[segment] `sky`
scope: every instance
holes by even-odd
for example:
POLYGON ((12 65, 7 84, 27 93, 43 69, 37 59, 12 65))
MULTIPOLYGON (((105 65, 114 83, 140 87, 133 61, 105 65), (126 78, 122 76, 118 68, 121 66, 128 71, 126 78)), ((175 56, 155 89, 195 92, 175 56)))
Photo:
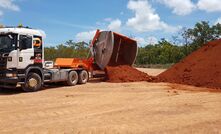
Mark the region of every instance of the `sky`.
POLYGON ((54 46, 66 42, 67 40, 82 41, 88 41, 92 39, 95 33, 96 29, 109 30, 121 33, 134 38, 138 41, 139 45, 143 46, 147 44, 153 44, 163 38, 170 40, 172 36, 177 35, 183 27, 192 28, 197 22, 204 21, 209 21, 211 25, 221 22, 221 0, 62 0, 0 0, 0 24, 3 24, 7 26, 17 26, 20 24, 45 31, 47 37, 45 41, 46 46, 54 46))

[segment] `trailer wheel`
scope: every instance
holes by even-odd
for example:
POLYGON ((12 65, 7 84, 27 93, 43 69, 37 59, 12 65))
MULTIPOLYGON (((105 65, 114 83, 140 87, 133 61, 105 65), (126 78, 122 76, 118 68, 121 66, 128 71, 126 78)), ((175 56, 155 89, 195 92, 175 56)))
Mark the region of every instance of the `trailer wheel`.
POLYGON ((77 84, 78 80, 78 75, 76 71, 72 71, 68 74, 68 78, 67 83, 69 86, 75 86, 77 84))
POLYGON ((78 83, 81 84, 86 84, 89 79, 89 75, 87 71, 86 70, 82 70, 79 74, 79 78, 78 83))
POLYGON ((22 89, 26 92, 34 92, 40 90, 42 87, 42 80, 40 76, 36 73, 30 73, 28 76, 28 77, 25 84, 23 86, 22 84, 22 89))

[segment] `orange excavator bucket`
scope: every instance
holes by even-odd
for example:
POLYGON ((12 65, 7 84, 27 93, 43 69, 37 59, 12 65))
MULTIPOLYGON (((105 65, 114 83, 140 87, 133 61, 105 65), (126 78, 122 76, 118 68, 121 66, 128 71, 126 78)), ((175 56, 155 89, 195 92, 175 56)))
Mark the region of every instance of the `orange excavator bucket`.
POLYGON ((99 33, 99 35, 96 40, 92 47, 93 47, 93 53, 94 59, 96 63, 102 70, 105 69, 106 66, 110 66, 127 65, 131 66, 134 64, 137 54, 138 49, 136 41, 132 39, 117 33, 110 31, 103 31, 99 33))

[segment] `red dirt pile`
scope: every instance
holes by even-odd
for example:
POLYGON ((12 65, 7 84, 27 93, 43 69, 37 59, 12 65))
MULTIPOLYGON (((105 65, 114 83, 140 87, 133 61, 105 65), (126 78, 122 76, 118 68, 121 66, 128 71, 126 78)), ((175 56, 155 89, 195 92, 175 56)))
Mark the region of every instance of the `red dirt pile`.
POLYGON ((105 71, 106 75, 106 81, 108 82, 119 83, 126 82, 130 82, 147 81, 152 81, 152 77, 151 77, 147 74, 140 71, 130 66, 126 65, 122 65, 118 66, 110 66, 106 67, 105 71))
POLYGON ((200 49, 194 52, 186 58, 180 62, 181 63, 176 64, 169 69, 158 76, 157 77, 159 82, 166 82, 182 84, 192 85, 200 87, 204 87, 215 88, 221 89, 221 40, 218 40, 210 42, 200 49))

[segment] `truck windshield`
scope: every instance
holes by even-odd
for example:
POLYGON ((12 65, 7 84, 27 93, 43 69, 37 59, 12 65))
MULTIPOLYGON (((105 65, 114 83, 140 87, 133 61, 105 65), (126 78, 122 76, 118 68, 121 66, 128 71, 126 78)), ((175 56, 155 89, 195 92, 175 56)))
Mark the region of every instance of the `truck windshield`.
POLYGON ((16 45, 17 35, 15 34, 7 34, 3 35, 0 35, 0 52, 9 52, 16 49, 16 45))

